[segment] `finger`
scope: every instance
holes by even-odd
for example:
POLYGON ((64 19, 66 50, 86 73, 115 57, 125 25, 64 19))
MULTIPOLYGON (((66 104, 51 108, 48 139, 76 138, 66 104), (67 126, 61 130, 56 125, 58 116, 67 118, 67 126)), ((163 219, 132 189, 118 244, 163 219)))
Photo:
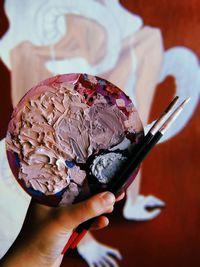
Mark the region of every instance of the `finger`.
POLYGON ((115 199, 114 195, 112 193, 108 192, 104 192, 94 196, 89 199, 73 205, 67 208, 63 208, 59 209, 62 211, 60 214, 59 218, 61 222, 65 224, 68 229, 72 229, 78 226, 79 224, 92 218, 100 215, 104 213, 110 208, 114 205, 115 199))
POLYGON ((98 230, 103 228, 107 226, 108 226, 109 222, 109 219, 105 216, 102 216, 98 217, 92 225, 90 229, 93 230, 98 230))
POLYGON ((147 211, 147 215, 148 213, 147 218, 149 219, 153 219, 158 216, 161 212, 161 209, 156 209, 152 211, 147 211))
POLYGON ((107 263, 105 259, 102 259, 100 262, 102 266, 103 267, 111 267, 111 266, 108 262, 107 263))
POLYGON ((108 208, 105 212, 106 214, 109 213, 113 212, 114 208, 114 206, 112 206, 108 208))
POLYGON ((112 249, 110 248, 108 252, 106 252, 114 256, 118 259, 121 260, 122 258, 122 256, 120 252, 118 252, 120 251, 116 249, 112 249))
POLYGON ((109 265, 110 266, 114 267, 118 267, 119 266, 116 260, 114 259, 110 256, 106 256, 104 259, 109 265))
POLYGON ((147 196, 145 200, 146 200, 146 207, 152 208, 157 207, 164 207, 166 205, 165 202, 154 196, 150 195, 148 196, 147 196))
POLYGON ((95 267, 104 267, 101 262, 102 261, 97 260, 95 263, 95 267))
POLYGON ((121 194, 117 196, 116 201, 117 202, 121 200, 125 197, 125 192, 122 192, 121 194))
POLYGON ((88 265, 90 266, 88 267, 96 267, 95 264, 96 263, 90 262, 88 263, 88 261, 87 261, 88 265))

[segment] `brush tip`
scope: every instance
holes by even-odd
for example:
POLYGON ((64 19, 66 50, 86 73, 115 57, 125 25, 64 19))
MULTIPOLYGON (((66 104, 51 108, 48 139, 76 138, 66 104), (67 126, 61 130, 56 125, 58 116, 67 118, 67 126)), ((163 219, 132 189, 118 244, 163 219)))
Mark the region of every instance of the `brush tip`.
POLYGON ((185 100, 188 102, 190 101, 191 97, 189 97, 185 100))
POLYGON ((184 106, 185 105, 190 101, 191 97, 187 97, 189 98, 186 98, 183 102, 184 106))

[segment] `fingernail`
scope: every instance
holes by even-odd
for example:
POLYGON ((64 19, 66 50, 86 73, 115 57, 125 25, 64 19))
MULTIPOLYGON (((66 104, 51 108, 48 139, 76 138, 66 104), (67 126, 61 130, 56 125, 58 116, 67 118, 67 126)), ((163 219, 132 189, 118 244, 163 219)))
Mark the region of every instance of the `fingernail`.
POLYGON ((101 195, 101 196, 104 200, 106 203, 106 205, 110 205, 114 203, 115 202, 115 198, 114 194, 113 194, 110 192, 103 192, 101 195))

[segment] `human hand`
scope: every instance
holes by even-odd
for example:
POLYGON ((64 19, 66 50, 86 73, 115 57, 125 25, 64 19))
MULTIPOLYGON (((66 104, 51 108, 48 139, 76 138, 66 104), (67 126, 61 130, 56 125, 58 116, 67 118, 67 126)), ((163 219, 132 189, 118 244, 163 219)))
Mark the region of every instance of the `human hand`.
POLYGON ((115 201, 115 198, 113 194, 109 192, 104 192, 94 196, 87 200, 64 208, 53 208, 37 204, 32 201, 28 210, 23 227, 18 237, 11 248, 2 261, 2 266, 18 266, 22 267, 24 266, 28 267, 35 266, 58 266, 62 260, 61 252, 72 233, 73 229, 77 227, 81 223, 94 217, 99 216, 93 225, 92 229, 99 229, 108 225, 109 222, 106 216, 100 216, 102 214, 112 212, 115 201))

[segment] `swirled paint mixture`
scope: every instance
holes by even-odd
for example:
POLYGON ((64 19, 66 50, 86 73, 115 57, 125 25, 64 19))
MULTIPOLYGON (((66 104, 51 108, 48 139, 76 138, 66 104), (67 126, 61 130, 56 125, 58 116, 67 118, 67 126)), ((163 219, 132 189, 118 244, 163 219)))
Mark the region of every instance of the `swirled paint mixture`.
POLYGON ((107 150, 121 143, 128 134, 134 134, 142 129, 138 115, 134 107, 128 98, 120 97, 121 91, 117 88, 109 83, 96 77, 85 75, 74 74, 57 76, 39 84, 28 92, 18 105, 14 112, 8 128, 7 141, 7 150, 16 154, 20 162, 18 178, 26 187, 42 193, 47 196, 56 194, 64 190, 63 194, 60 201, 60 205, 65 205, 73 202, 80 192, 83 184, 88 184, 86 172, 81 166, 87 163, 87 159, 92 155, 96 155, 101 151, 107 150))

